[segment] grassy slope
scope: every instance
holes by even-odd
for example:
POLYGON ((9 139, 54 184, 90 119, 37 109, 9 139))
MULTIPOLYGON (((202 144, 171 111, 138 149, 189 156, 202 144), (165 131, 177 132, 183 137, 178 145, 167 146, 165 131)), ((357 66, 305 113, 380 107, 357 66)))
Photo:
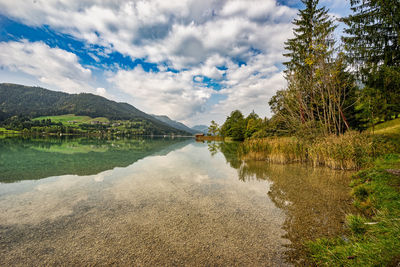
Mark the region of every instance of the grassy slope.
POLYGON ((56 122, 56 123, 60 122, 67 126, 77 126, 77 124, 89 123, 92 121, 108 122, 110 121, 106 118, 102 117, 92 118, 88 116, 77 116, 73 114, 66 114, 68 115, 50 116, 44 116, 35 118, 32 120, 44 120, 51 119, 52 122, 56 122), (75 121, 78 123, 76 124, 70 123, 69 122, 71 121, 75 121))
MULTIPOLYGON (((382 123, 375 125, 374 129, 374 133, 377 134, 400 134, 400 118, 399 118, 397 119, 396 119, 382 123)), ((367 129, 372 132, 373 128, 367 129)))
MULTIPOLYGON (((326 239, 320 239, 309 243, 310 252, 314 260, 317 265, 336 266, 398 266, 400 263, 400 156, 397 154, 391 154, 376 160, 373 167, 363 170, 355 175, 351 186, 353 187, 352 194, 354 198, 354 204, 359 210, 359 215, 350 215, 347 217, 348 235, 346 238, 326 239)), ((375 127, 375 135, 382 135, 391 136, 393 140, 392 143, 399 146, 400 122, 400 118, 380 124, 375 127)))

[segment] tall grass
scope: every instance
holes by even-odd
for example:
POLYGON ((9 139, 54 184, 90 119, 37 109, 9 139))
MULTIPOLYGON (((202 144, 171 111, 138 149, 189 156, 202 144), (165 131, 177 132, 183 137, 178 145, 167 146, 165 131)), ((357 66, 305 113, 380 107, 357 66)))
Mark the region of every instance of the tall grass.
POLYGON ((307 150, 305 144, 301 142, 295 137, 271 137, 273 138, 251 139, 247 140, 242 143, 239 149, 239 153, 241 157, 245 160, 249 159, 260 160, 264 160, 276 163, 278 163, 305 162, 307 159, 307 150))
POLYGON ((399 148, 392 142, 393 137, 374 135, 367 133, 359 133, 354 131, 350 131, 342 135, 338 136, 334 135, 326 137, 319 137, 312 141, 301 139, 294 137, 280 137, 256 139, 251 139, 244 141, 239 150, 239 153, 243 160, 253 159, 254 160, 264 160, 276 163, 282 163, 305 162, 310 163, 315 166, 326 166, 334 169, 351 170, 357 170, 367 165, 380 155, 396 152, 399 148))

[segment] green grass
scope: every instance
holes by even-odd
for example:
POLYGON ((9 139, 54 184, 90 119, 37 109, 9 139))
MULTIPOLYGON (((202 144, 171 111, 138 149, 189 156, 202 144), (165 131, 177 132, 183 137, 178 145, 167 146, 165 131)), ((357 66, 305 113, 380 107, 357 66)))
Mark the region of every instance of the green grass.
MULTIPOLYGON (((396 119, 381 123, 374 126, 374 133, 377 134, 400 134, 400 118, 396 119)), ((372 132, 373 128, 372 127, 367 130, 372 132)))
POLYGON ((66 114, 68 115, 50 116, 44 116, 35 118, 32 120, 44 120, 51 119, 52 122, 57 122, 55 123, 61 122, 63 125, 68 126, 76 126, 80 124, 87 123, 89 123, 93 121, 105 122, 109 122, 108 118, 100 117, 92 118, 88 116, 77 116, 73 114, 66 114), (77 123, 72 123, 70 122, 74 121, 77 123))
POLYGON ((326 239, 319 239, 308 244, 313 259, 317 265, 332 266, 399 266, 400 262, 400 175, 392 174, 389 170, 400 170, 400 155, 388 155, 384 158, 376 161, 374 167, 361 171, 355 175, 352 184, 353 189, 352 193, 355 200, 354 205, 359 208, 360 214, 347 216, 347 230, 348 234, 346 238, 326 239))

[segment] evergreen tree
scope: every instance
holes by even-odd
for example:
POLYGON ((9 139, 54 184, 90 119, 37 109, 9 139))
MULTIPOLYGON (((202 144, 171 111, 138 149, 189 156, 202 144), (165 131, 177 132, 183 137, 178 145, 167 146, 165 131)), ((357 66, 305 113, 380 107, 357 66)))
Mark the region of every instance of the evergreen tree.
POLYGON ((353 104, 349 102, 349 97, 355 90, 353 78, 346 72, 341 54, 335 50, 335 42, 333 38, 333 33, 336 27, 324 7, 318 8, 319 0, 302 0, 305 8, 300 10, 298 19, 294 19, 294 38, 288 40, 285 44, 285 48, 288 52, 284 55, 290 59, 284 63, 287 68, 285 72, 288 86, 285 90, 278 91, 277 95, 271 99, 270 104, 272 109, 280 120, 285 124, 289 132, 303 132, 306 136, 316 132, 325 134, 342 133, 350 127, 346 114, 353 104))
POLYGON ((394 66, 400 66, 400 2, 397 0, 390 1, 386 0, 350 0, 352 8, 353 14, 343 19, 348 28, 344 30, 347 35, 342 38, 345 43, 349 58, 353 63, 361 65, 361 68, 368 69, 372 68, 377 65, 394 66))
POLYGON ((391 1, 385 0, 351 0, 353 14, 343 19, 347 27, 345 31, 346 35, 343 39, 347 53, 348 60, 352 63, 357 71, 359 77, 365 86, 362 95, 362 100, 359 107, 364 117, 373 123, 377 120, 385 119, 389 119, 400 114, 400 4, 400 0, 395 0, 391 1))
MULTIPOLYGON (((288 57, 289 61, 284 63, 287 68, 285 72, 288 83, 289 94, 286 97, 288 108, 292 110, 290 116, 298 114, 298 118, 291 118, 288 122, 293 126, 301 122, 301 128, 315 129, 317 125, 315 123, 320 116, 319 111, 319 107, 322 102, 320 99, 321 94, 317 88, 317 80, 318 68, 322 60, 328 63, 329 59, 333 52, 333 41, 331 36, 335 28, 333 21, 329 18, 328 11, 324 8, 318 8, 319 0, 301 0, 305 6, 305 9, 299 11, 299 18, 294 20, 294 38, 288 40, 285 44, 285 49, 289 52, 283 55, 288 57)), ((294 127, 299 128, 299 126, 294 127)))

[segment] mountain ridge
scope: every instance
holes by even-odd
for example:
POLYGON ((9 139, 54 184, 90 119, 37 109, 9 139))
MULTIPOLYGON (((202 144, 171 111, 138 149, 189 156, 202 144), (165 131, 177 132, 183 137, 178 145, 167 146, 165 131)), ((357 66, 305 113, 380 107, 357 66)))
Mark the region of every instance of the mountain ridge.
POLYGON ((150 115, 163 122, 171 126, 172 127, 185 131, 189 132, 189 133, 193 134, 197 133, 197 131, 191 128, 180 122, 170 119, 168 116, 164 115, 160 115, 150 114, 150 115))
POLYGON ((202 133, 207 134, 208 132, 208 126, 206 125, 196 125, 191 128, 192 129, 195 131, 197 132, 195 133, 202 133))
POLYGON ((103 97, 89 93, 71 94, 55 91, 40 87, 35 87, 9 83, 0 83, 0 118, 7 118, 13 116, 25 116, 31 118, 42 116, 71 114, 95 117, 105 117, 111 120, 124 120, 145 121, 153 126, 155 133, 162 134, 167 134, 172 133, 185 135, 193 133, 170 126, 165 123, 127 103, 122 103, 107 99, 103 97))

